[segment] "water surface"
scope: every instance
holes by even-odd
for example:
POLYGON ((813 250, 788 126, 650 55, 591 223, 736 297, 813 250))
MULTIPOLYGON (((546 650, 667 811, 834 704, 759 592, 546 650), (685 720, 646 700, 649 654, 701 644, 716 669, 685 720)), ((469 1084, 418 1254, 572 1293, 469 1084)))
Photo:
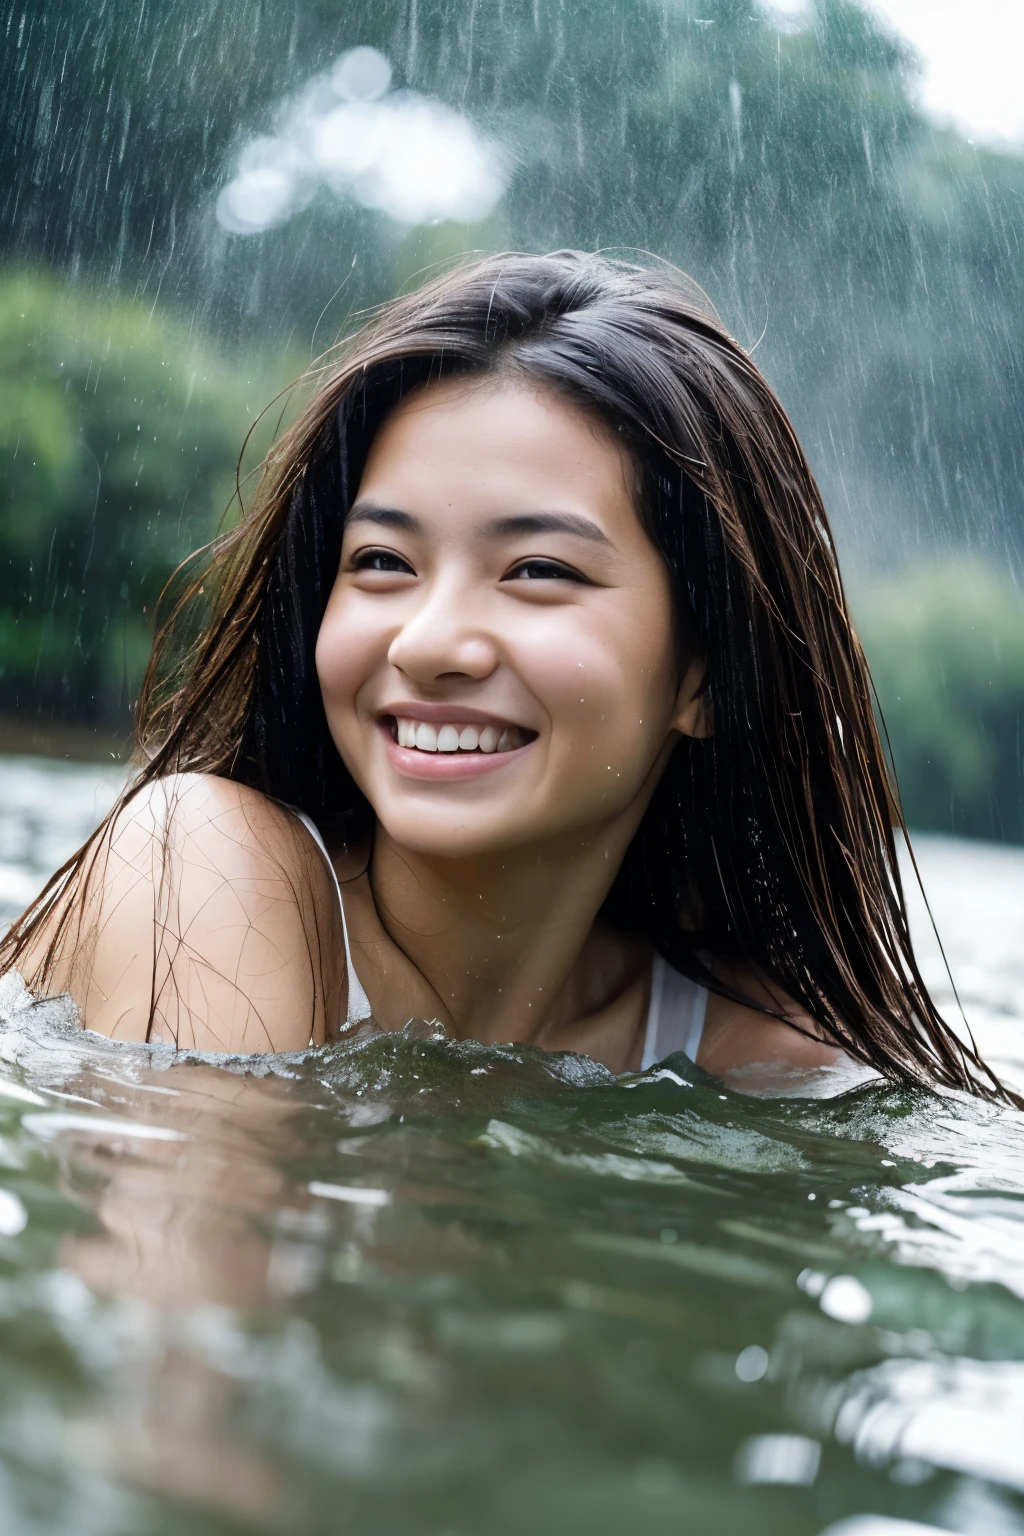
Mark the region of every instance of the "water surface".
MULTIPOLYGON (((814 1536, 853 1516, 869 1516, 849 1536, 899 1536, 881 1516, 959 1532, 1024 1532, 1024 1120, 959 1096, 807 1081, 771 1098, 727 1092, 680 1056, 648 1074, 618 1080, 583 1058, 448 1042, 424 1025, 291 1057, 229 1061, 101 1041, 42 1011, 14 1011, 0 1031, 0 1525, 6 1533, 327 1533, 487 1536, 687 1532, 814 1536)), ((922 838, 919 862, 964 1005, 984 1048, 1019 1078, 1024 1074, 1024 854, 922 838)), ((0 761, 0 899, 8 916, 107 804, 117 776, 24 760, 0 761)), ((928 973, 946 999, 937 946, 918 925, 928 973)))

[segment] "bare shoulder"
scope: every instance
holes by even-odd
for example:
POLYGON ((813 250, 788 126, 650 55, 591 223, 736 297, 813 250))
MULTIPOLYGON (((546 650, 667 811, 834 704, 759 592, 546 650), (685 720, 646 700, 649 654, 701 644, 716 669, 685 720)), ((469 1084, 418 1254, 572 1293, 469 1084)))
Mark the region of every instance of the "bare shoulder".
POLYGON ((63 930, 46 989, 70 991, 86 1026, 113 1037, 128 1039, 163 1038, 184 1047, 232 1051, 287 1051, 324 1039, 333 1026, 345 980, 336 958, 341 947, 337 902, 330 873, 310 834, 290 812, 251 788, 209 775, 180 775, 145 786, 120 809, 93 846, 80 883, 63 898, 63 930))
POLYGON ((700 1065, 718 1077, 746 1066, 765 1064, 805 1069, 834 1065, 843 1053, 825 1039, 818 1024, 789 997, 777 990, 749 967, 717 965, 716 969, 722 980, 734 990, 791 1020, 789 1024, 717 994, 709 994, 706 1024, 699 1054, 700 1065))

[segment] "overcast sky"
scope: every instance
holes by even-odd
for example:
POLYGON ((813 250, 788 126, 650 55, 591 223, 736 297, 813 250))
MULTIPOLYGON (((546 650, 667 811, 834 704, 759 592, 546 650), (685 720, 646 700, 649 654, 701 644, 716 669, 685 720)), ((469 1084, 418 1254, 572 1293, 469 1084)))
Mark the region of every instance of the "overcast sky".
MULTIPOLYGON (((978 141, 1024 147, 1024 86, 1021 79, 1024 62, 1024 0, 861 0, 913 45, 924 66, 920 92, 922 104, 936 119, 953 123, 978 141)), ((806 0, 773 0, 774 9, 791 13, 803 12, 806 0)))

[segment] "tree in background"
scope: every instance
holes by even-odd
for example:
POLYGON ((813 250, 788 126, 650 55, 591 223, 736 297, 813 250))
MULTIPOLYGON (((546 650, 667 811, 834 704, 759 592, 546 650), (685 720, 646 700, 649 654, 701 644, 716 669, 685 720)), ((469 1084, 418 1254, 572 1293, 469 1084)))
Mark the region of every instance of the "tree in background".
POLYGON ((68 720, 124 722, 151 641, 146 615, 175 565, 203 538, 210 537, 230 497, 239 448, 249 420, 244 382, 231 373, 223 359, 168 316, 132 301, 95 296, 78 287, 70 290, 51 278, 21 273, 0 280, 0 414, 5 430, 0 449, 0 707, 10 711, 38 710, 68 720))
POLYGON ((187 0, 142 8, 130 0, 56 0, 28 9, 9 2, 6 30, 17 65, 0 141, 1 239, 8 254, 176 305, 218 334, 283 346, 290 338, 330 340, 351 308, 380 300, 432 259, 471 247, 638 246, 680 263, 703 283, 740 339, 762 342, 759 355, 806 437, 847 546, 861 559, 891 559, 895 538, 1021 549, 1021 350, 1024 274, 1018 255, 1024 217, 1024 168, 1018 158, 974 149, 956 134, 936 132, 912 106, 913 62, 904 47, 850 0, 816 0, 809 25, 787 28, 753 0, 449 0, 305 0, 301 6, 269 6, 262 0, 187 0), (505 145, 515 167, 511 187, 492 222, 482 228, 412 229, 326 193, 280 228, 245 237, 218 230, 212 208, 246 138, 272 130, 280 103, 354 44, 375 45, 391 59, 396 82, 467 112, 505 145))
POLYGON ((889 735, 904 806, 914 826, 1024 844, 1024 777, 1021 772, 1024 724, 1024 615, 1018 593, 989 567, 977 561, 947 560, 921 566, 897 580, 879 584, 860 605, 859 617, 889 735))

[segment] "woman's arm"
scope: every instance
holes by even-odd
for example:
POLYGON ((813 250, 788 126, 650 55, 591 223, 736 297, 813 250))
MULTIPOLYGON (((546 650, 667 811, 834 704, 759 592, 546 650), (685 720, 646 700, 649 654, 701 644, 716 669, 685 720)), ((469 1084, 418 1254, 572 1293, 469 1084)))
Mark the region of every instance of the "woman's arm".
MULTIPOLYGON (((140 792, 117 815, 97 843, 80 886, 61 898, 65 922, 44 990, 69 991, 87 1028, 125 1040, 163 1039, 184 1048, 236 1052, 293 1051, 324 1040, 344 1015, 345 971, 337 899, 328 869, 307 831, 288 811, 255 791, 213 776, 191 775, 162 780, 140 792)), ((21 966, 28 987, 38 991, 43 955, 56 926, 50 920, 21 966)))

